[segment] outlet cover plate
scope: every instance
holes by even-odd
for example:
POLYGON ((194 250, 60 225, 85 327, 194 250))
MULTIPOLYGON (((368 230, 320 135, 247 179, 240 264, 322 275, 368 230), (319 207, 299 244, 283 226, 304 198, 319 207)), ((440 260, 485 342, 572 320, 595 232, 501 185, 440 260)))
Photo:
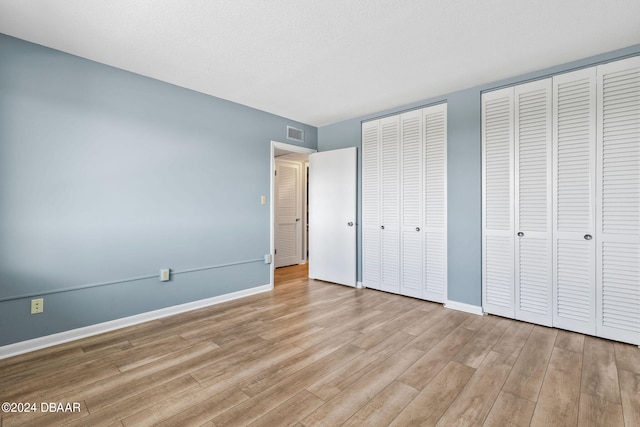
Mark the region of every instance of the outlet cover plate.
POLYGON ((31 314, 36 314, 43 313, 43 298, 39 298, 37 299, 32 299, 31 302, 31 314))

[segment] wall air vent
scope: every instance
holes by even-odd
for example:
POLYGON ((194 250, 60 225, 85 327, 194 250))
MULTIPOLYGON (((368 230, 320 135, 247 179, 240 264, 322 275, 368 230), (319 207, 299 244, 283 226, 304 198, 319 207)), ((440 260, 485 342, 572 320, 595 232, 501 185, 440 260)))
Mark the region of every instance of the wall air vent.
POLYGON ((287 139, 296 141, 300 142, 304 142, 304 131, 290 126, 287 126, 287 139))

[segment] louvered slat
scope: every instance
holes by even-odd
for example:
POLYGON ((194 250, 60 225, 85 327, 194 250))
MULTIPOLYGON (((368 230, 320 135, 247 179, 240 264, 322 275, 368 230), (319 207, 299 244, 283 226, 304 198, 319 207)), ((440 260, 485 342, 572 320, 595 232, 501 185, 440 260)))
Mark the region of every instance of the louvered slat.
POLYGON ((601 212, 603 233, 640 235, 640 205, 639 201, 640 189, 640 132, 640 72, 632 69, 609 74, 603 77, 602 84, 603 95, 602 140, 602 171, 601 182, 605 190, 602 194, 601 212))
POLYGON ((561 326, 563 321, 574 325, 570 329, 586 333, 594 333, 587 330, 594 316, 591 300, 593 299, 593 288, 585 285, 593 279, 593 269, 590 253, 592 249, 591 242, 584 240, 570 240, 556 239, 556 271, 557 291, 554 322, 554 326, 561 326))
MULTIPOLYGON (((514 303, 513 298, 514 283, 513 282, 513 237, 502 237, 488 236, 485 240, 485 269, 484 278, 488 285, 485 289, 485 306, 492 309, 491 313, 505 315, 499 311, 512 311, 514 303)), ((509 317, 515 317, 512 313, 509 317)))
POLYGON ((398 232, 388 232, 385 229, 381 234, 381 246, 382 250, 381 265, 381 290, 394 293, 400 293, 400 262, 399 258, 400 250, 400 240, 398 232))
POLYGON ((592 184, 594 140, 594 88, 593 71, 589 70, 590 75, 563 83, 558 83, 557 92, 557 164, 557 226, 557 231, 573 231, 582 232, 592 229, 592 219, 593 193, 592 184))
MULTIPOLYGON (((511 178, 512 173, 511 166, 511 158, 513 127, 513 97, 488 100, 485 106, 485 128, 484 132, 485 142, 484 146, 485 172, 485 182, 486 188, 491 190, 486 192, 485 199, 485 217, 487 228, 495 230, 510 230, 512 205, 511 178)), ((507 89, 512 93, 513 89, 507 89)))
POLYGON ((401 264, 402 268, 401 275, 401 286, 399 292, 403 295, 409 296, 417 298, 422 298, 422 284, 423 280, 422 267, 422 233, 418 233, 414 229, 413 233, 403 231, 402 242, 402 249, 401 264))
POLYGON ((278 216, 296 216, 297 208, 296 198, 297 184, 298 170, 285 164, 280 164, 278 170, 280 174, 278 178, 278 216))
POLYGON ((278 251, 277 256, 282 258, 283 257, 287 257, 296 256, 295 244, 296 238, 296 228, 295 224, 281 224, 277 235, 278 237, 278 241, 276 244, 278 251))
POLYGON ((364 123, 362 126, 362 173, 363 177, 362 182, 363 224, 372 224, 375 226, 379 225, 379 171, 379 131, 377 121, 364 123))
POLYGON ((483 197, 482 216, 483 248, 483 308, 485 312, 513 318, 515 314, 514 265, 513 174, 514 99, 514 88, 507 88, 482 95, 482 191, 483 197))
POLYGON ((399 134, 398 116, 394 116, 380 121, 381 145, 381 157, 380 168, 381 190, 382 222, 386 229, 397 228, 399 224, 400 177, 399 134))
POLYGON ((419 110, 400 115, 401 125, 402 186, 402 225, 414 228, 422 224, 421 196, 422 188, 421 182, 422 174, 421 149, 422 123, 420 111, 419 110))
MULTIPOLYGON (((532 239, 521 239, 518 241, 519 249, 518 259, 520 266, 517 279, 519 286, 518 303, 517 307, 520 312, 527 312, 545 318, 550 315, 550 302, 551 288, 549 266, 549 255, 550 251, 548 239, 532 239)), ((516 312, 516 318, 521 317, 516 312)), ((535 323, 543 323, 539 321, 535 323)))
POLYGON ((612 243, 604 242, 602 248, 602 326, 617 329, 640 335, 640 284, 640 245, 632 243, 612 243))
POLYGON ((447 158, 446 154, 447 144, 447 116, 446 108, 439 108, 440 111, 425 111, 425 221, 426 227, 444 227, 446 222, 446 165, 447 158))
POLYGON ((597 334, 601 336, 640 345, 640 57, 598 66, 598 171, 597 190, 599 203, 596 215, 598 227, 597 267, 598 317, 597 334))
POLYGON ((428 231, 425 234, 426 247, 425 250, 425 258, 424 262, 425 270, 424 298, 436 302, 445 302, 447 297, 447 251, 446 232, 428 231))

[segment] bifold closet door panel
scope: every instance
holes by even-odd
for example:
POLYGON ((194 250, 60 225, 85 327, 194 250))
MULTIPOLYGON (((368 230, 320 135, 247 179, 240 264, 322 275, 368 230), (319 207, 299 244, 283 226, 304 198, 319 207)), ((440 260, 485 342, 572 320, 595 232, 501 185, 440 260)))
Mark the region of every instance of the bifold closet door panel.
POLYGON ((595 204, 595 156, 596 72, 595 67, 553 77, 554 100, 553 139, 553 176, 554 184, 553 203, 554 207, 553 220, 553 268, 553 326, 593 335, 595 334, 595 228, 594 224, 595 204))
POLYGON ((400 124, 399 115, 388 117, 380 120, 381 159, 380 163, 381 213, 381 223, 380 227, 381 241, 381 290, 396 293, 400 293, 400 165, 400 124))
POLYGON ((424 280, 423 296, 427 300, 444 303, 447 299, 447 104, 439 104, 422 110, 424 129, 423 145, 424 171, 424 280))
POLYGON ((552 206, 551 200, 552 168, 552 84, 551 79, 546 79, 514 87, 515 111, 515 231, 515 241, 515 318, 548 326, 552 325, 552 258, 551 254, 552 206))
POLYGON ((401 266, 401 279, 400 294, 422 299, 423 277, 423 212, 422 208, 423 204, 422 176, 423 172, 422 151, 422 143, 423 127, 421 110, 414 110, 400 115, 400 133, 401 173, 401 244, 402 248, 400 260, 401 266))
POLYGON ((482 239, 483 267, 482 275, 483 295, 483 308, 485 312, 512 318, 515 316, 514 299, 514 222, 513 213, 514 175, 513 171, 514 157, 514 88, 508 88, 482 94, 482 194, 483 198, 482 213, 482 239))
POLYGON ((379 120, 362 123, 362 282, 364 287, 375 289, 380 289, 380 256, 381 252, 380 231, 381 220, 380 215, 380 141, 379 120))
POLYGON ((597 180, 596 241, 597 249, 596 256, 597 312, 597 335, 640 345, 640 56, 599 66, 597 74, 598 88, 597 180))

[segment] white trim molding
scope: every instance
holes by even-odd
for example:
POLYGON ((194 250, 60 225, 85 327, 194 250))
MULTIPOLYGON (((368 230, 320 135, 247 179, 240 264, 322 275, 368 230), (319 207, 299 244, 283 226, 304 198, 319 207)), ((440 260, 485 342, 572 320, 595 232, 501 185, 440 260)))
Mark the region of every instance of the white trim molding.
POLYGON ((469 313, 477 315, 484 315, 482 307, 459 302, 450 300, 447 300, 444 306, 446 308, 469 313))
POLYGON ((364 287, 362 282, 361 281, 357 281, 356 284, 356 288, 359 289, 363 289, 364 287))
POLYGON ((227 294, 182 304, 109 321, 54 334, 0 347, 0 360, 37 350, 88 337, 115 330, 166 317, 181 313, 198 309, 272 290, 272 286, 268 284, 227 294))

